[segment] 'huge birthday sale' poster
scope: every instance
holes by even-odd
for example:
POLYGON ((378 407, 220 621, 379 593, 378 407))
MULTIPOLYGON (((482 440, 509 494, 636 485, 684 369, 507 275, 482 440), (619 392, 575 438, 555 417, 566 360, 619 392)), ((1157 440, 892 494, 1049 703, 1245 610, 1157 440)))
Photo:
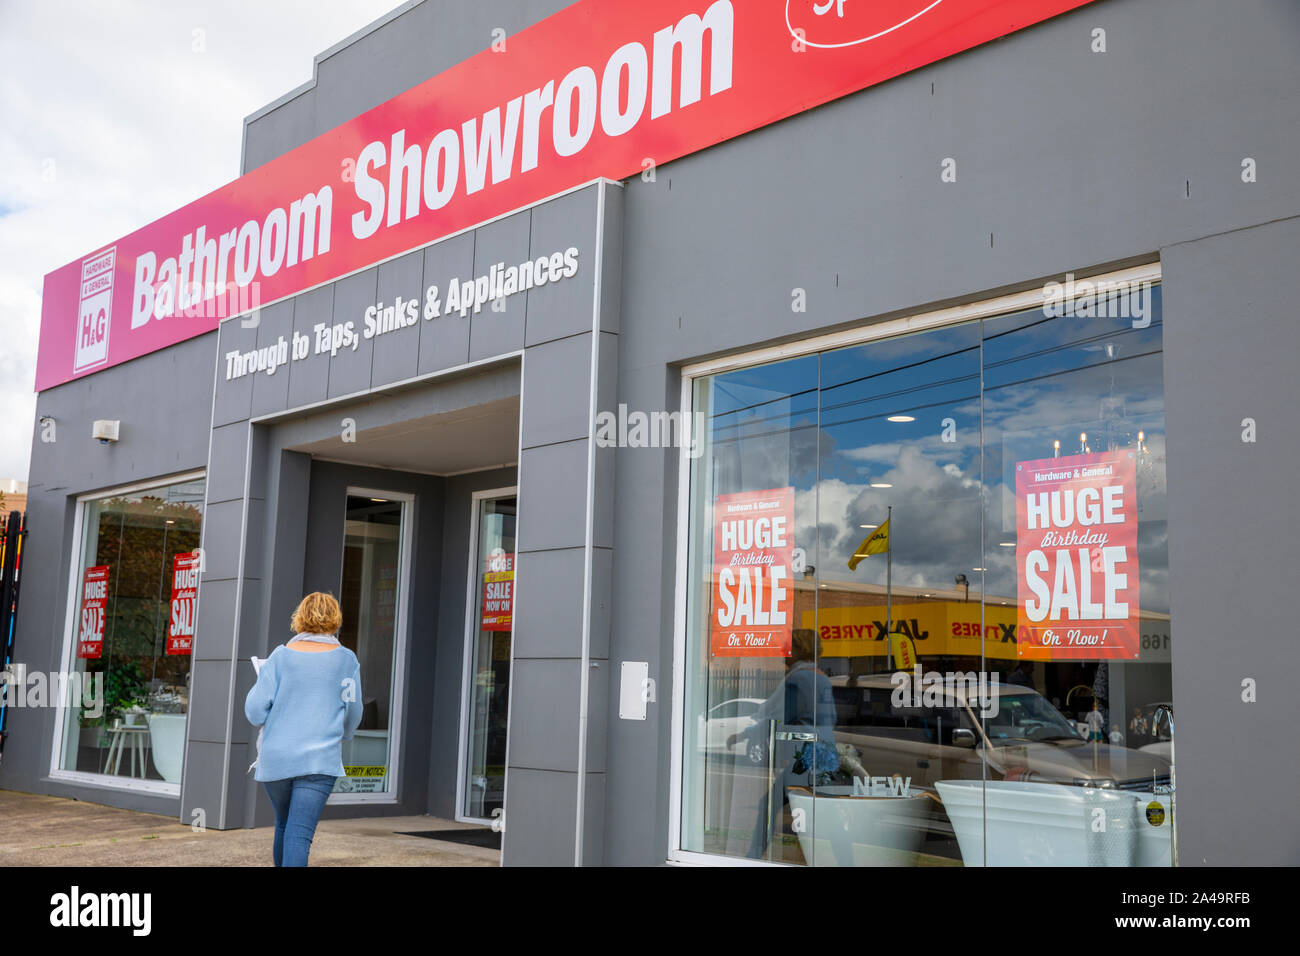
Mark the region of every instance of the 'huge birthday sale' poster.
POLYGON ((714 554, 710 649, 712 656, 757 656, 784 657, 790 655, 793 624, 793 590, 791 582, 794 490, 789 488, 719 495, 714 505, 714 554))
POLYGON ((1130 449, 1020 462, 1016 465, 1017 533, 1019 656, 1036 660, 1135 659, 1139 657, 1139 583, 1135 455, 1130 449))

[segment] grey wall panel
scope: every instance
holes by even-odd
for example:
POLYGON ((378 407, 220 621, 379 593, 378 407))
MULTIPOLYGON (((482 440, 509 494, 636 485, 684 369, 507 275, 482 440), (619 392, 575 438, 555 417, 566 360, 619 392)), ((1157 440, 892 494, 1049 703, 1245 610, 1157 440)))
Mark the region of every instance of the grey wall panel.
MULTIPOLYGON (((253 375, 251 414, 255 417, 266 412, 277 411, 286 407, 290 374, 288 365, 277 366, 273 373, 260 372, 253 375)), ((281 339, 288 345, 287 355, 291 355, 293 338, 295 305, 293 300, 286 300, 262 309, 260 313, 257 338, 257 348, 277 346, 281 339)))
POLYGON ((245 124, 244 171, 251 170, 491 46, 498 28, 510 35, 569 5, 565 0, 441 0, 435 3, 416 4, 396 19, 327 54, 315 66, 314 86, 245 124))
POLYGON ((600 330, 618 334, 621 330, 621 317, 624 235, 624 217, 625 187, 608 186, 605 191, 604 216, 602 231, 602 269, 600 295, 600 330))
MULTIPOLYGON (((408 304, 414 304, 415 325, 375 335, 373 342, 372 383, 374 387, 414 377, 418 371, 419 343, 423 323, 424 253, 419 251, 379 265, 375 306, 395 307, 397 312, 403 315, 408 304)), ((359 326, 364 333, 364 321, 359 326)))
POLYGON ((221 323, 217 348, 216 385, 213 400, 212 423, 214 427, 247 419, 251 413, 253 385, 255 372, 227 380, 228 356, 232 353, 246 353, 257 349, 258 329, 247 316, 227 320, 221 323))
POLYGON ((329 382, 329 353, 316 354, 316 326, 323 323, 327 325, 333 325, 333 302, 335 285, 331 284, 296 297, 294 301, 294 329, 296 333, 310 337, 309 353, 307 358, 291 362, 287 372, 289 379, 287 402, 289 407, 300 407, 326 398, 329 382))
POLYGON ((555 600, 560 594, 572 597, 582 594, 585 548, 564 548, 551 550, 525 552, 518 555, 516 601, 520 608, 537 608, 541 613, 522 613, 515 623, 513 635, 513 652, 516 658, 576 658, 580 656, 583 620, 583 609, 580 599, 555 600))
POLYGON ((609 658, 610 636, 614 620, 612 594, 613 550, 605 547, 594 547, 593 551, 592 568, 592 598, 590 608, 589 656, 594 659, 605 659, 609 658))
POLYGON ((590 187, 539 205, 533 209, 529 257, 535 260, 574 247, 579 251, 578 270, 573 277, 532 289, 527 293, 528 321, 526 344, 530 346, 591 330, 597 257, 595 239, 599 189, 590 187))
MULTIPOLYGON (((241 673, 251 673, 250 656, 266 657, 271 648, 286 639, 290 632, 287 616, 277 619, 270 618, 265 612, 266 598, 271 583, 265 578, 244 578, 242 596, 240 604, 241 612, 236 669, 237 676, 241 673)), ((238 720, 239 709, 235 708, 236 728, 240 727, 243 722, 238 720)), ((234 739, 245 739, 246 729, 241 733, 237 733, 234 739)))
MULTIPOLYGON (((461 365, 469 360, 470 321, 468 316, 461 318, 458 314, 442 315, 426 320, 423 313, 424 304, 421 302, 421 323, 418 368, 420 374, 461 365)), ((437 284, 439 301, 445 304, 448 284, 452 279, 466 279, 474 273, 474 234, 470 232, 428 246, 424 251, 424 286, 437 284)))
POLYGON ((312 139, 320 132, 316 118, 317 98, 312 90, 310 95, 301 95, 289 98, 260 120, 245 121, 242 171, 246 173, 295 147, 312 139))
POLYGON ((577 739, 580 661, 573 659, 551 659, 521 658, 515 649, 511 678, 509 747, 511 767, 576 772, 578 755, 577 739))
POLYGON ((574 858, 576 823, 575 813, 577 773, 511 767, 507 785, 507 820, 502 849, 502 864, 509 866, 548 866, 571 865, 574 858))
POLYGON ((377 301, 377 269, 370 269, 340 280, 334 284, 333 325, 351 325, 355 334, 353 348, 341 350, 330 358, 328 396, 332 398, 364 391, 370 387, 374 341, 365 339, 362 335, 363 324, 362 317, 366 308, 377 301))
POLYGON ((242 421, 211 429, 211 447, 212 464, 209 469, 206 493, 208 503, 242 499, 245 489, 245 462, 248 452, 248 425, 242 421))
MULTIPOLYGON (((470 360, 476 360, 520 349, 524 344, 525 319, 527 310, 527 296, 516 294, 498 301, 494 304, 504 306, 499 311, 492 305, 484 305, 480 311, 469 313, 470 329, 470 360)), ((531 215, 523 212, 489 224, 475 231, 474 267, 471 274, 459 277, 466 280, 489 275, 492 265, 504 262, 506 266, 517 265, 528 257, 531 215)))
POLYGON ((192 655, 194 661, 205 660, 215 660, 229 662, 233 646, 239 580, 233 577, 221 579, 203 574, 199 588, 199 615, 192 655))
MULTIPOLYGON (((225 695, 205 693, 193 697, 188 713, 187 735, 191 741, 224 742, 233 717, 233 725, 248 725, 243 715, 243 702, 254 681, 251 665, 247 665, 236 671, 233 715, 227 708, 227 699, 225 695)), ((198 659, 193 662, 192 679, 196 683, 214 687, 229 681, 229 661, 198 659)))
POLYGON ((542 397, 541 401, 529 401, 521 404, 521 430, 525 448, 584 438, 591 429, 590 393, 580 384, 590 379, 592 335, 587 333, 549 341, 529 348, 527 355, 528 386, 530 395, 542 397))
POLYGON ((521 551, 581 547, 585 546, 587 440, 578 440, 522 450, 520 466, 522 481, 520 492, 519 545, 521 551))
POLYGON ((239 559, 245 535, 245 503, 241 500, 208 504, 204 517, 204 545, 206 569, 203 574, 204 579, 232 579, 238 577, 240 570, 239 559))
POLYGON ((187 742, 190 747, 199 742, 224 744, 230 722, 226 707, 230 673, 229 660, 213 660, 200 658, 192 661, 191 680, 190 718, 187 725, 187 742), (217 687, 221 689, 221 693, 216 692, 217 687))
POLYGON ((1293 306, 1296 253, 1300 246, 1300 217, 1163 249, 1170 573, 1179 850, 1181 865, 1294 865, 1300 862, 1300 833, 1294 820, 1276 815, 1274 795, 1300 789, 1290 675, 1300 669, 1300 649, 1293 637, 1293 607, 1279 596, 1294 592, 1297 574, 1293 531, 1300 527, 1300 506, 1294 493, 1295 452, 1300 446, 1300 394, 1295 365, 1300 352, 1300 322, 1293 306), (1256 702, 1243 701, 1246 680, 1256 682, 1256 702), (1256 441, 1243 441, 1245 419, 1255 422, 1256 441))
MULTIPOLYGON (((223 742, 189 740, 187 744, 181 796, 181 821, 187 823, 195 819, 194 810, 200 810, 207 827, 220 827, 220 799, 223 769, 226 765, 226 749, 223 742)), ((252 758, 245 759, 248 750, 240 744, 240 759, 244 759, 242 768, 246 769, 252 758)), ((234 753, 232 747, 231 760, 232 765, 239 765, 234 753)))
MULTIPOLYGON (((274 583, 264 591, 262 609, 265 616, 267 636, 287 632, 291 616, 301 598, 306 560, 310 497, 304 490, 310 487, 311 458, 296 452, 280 451, 274 496, 268 500, 268 509, 274 516, 274 537, 268 541, 272 555, 267 564, 267 580, 274 583)), ((263 644, 263 655, 268 648, 263 644)))

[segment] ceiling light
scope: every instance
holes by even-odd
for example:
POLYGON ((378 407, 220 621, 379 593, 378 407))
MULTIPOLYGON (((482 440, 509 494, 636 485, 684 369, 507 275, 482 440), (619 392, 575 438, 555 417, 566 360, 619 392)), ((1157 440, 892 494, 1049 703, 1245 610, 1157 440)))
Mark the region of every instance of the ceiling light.
POLYGON ((892 415, 887 418, 888 421, 896 423, 903 423, 914 422, 915 420, 914 416, 902 415, 892 415))
POLYGON ((879 526, 875 524, 861 524, 860 527, 862 529, 873 529, 879 526))
POLYGON ((1005 547, 1015 547, 1017 542, 1000 542, 998 546, 1005 547))
POLYGON ((986 568, 980 567, 975 567, 971 569, 976 572, 983 572, 987 570, 986 568))
POLYGON ((878 482, 871 482, 870 485, 873 488, 884 489, 891 488, 894 486, 890 483, 878 482))

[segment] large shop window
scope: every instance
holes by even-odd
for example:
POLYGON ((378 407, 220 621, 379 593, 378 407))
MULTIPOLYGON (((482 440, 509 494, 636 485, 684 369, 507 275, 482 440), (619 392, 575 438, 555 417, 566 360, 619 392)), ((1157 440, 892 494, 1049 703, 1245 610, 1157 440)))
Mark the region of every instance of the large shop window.
POLYGON ((680 850, 803 865, 1170 865, 1174 851, 1173 745, 1160 288, 1149 283, 1105 300, 1043 306, 693 379, 692 406, 705 429, 702 452, 690 465, 680 850))
POLYGON ((63 694, 59 770, 104 775, 126 781, 179 786, 183 761, 197 595, 200 538, 204 503, 204 479, 193 478, 150 488, 109 493, 79 502, 80 539, 74 554, 70 627, 65 669, 70 687, 78 691, 63 694))

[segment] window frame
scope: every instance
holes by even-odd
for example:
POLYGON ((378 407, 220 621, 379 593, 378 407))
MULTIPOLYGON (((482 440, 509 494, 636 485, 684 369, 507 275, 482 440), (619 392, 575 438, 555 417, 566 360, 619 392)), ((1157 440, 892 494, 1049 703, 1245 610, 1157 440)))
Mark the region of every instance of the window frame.
MULTIPOLYGON (((673 621, 669 804, 666 862, 671 864, 721 866, 791 866, 795 864, 738 858, 682 849, 684 761, 695 756, 686 752, 685 741, 686 722, 685 701, 687 646, 687 598, 689 582, 692 438, 695 381, 700 378, 822 352, 860 345, 909 333, 958 325, 1043 306, 1049 301, 1048 286, 1057 283, 1061 295, 1067 290, 1052 277, 1029 289, 927 312, 913 313, 836 332, 808 336, 792 342, 737 351, 718 357, 682 366, 679 405, 684 434, 678 450, 677 497, 673 621)), ((1155 261, 1113 271, 1075 273, 1075 294, 1060 301, 1074 301, 1081 298, 1076 285, 1087 281, 1162 283, 1161 262, 1155 261)))
MULTIPOLYGON (((75 498, 71 544, 67 551, 69 555, 67 591, 64 622, 63 645, 59 660, 62 673, 69 673, 73 668, 74 635, 79 578, 84 552, 85 513, 90 503, 98 500, 199 480, 204 480, 204 531, 207 519, 206 484, 206 469, 198 469, 82 494, 75 498)), ((50 758, 49 779, 60 782, 161 795, 179 798, 184 784, 185 763, 182 766, 182 781, 178 784, 114 775, 64 769, 60 766, 65 736, 66 708, 61 696, 56 707, 50 758)), ((191 709, 186 705, 186 732, 188 745, 188 719, 191 709)), ((197 622, 201 607, 196 603, 195 618, 197 622)))
MULTIPOLYGON (((513 497, 518 500, 518 485, 476 491, 471 494, 470 516, 467 554, 466 600, 461 650, 462 658, 458 731, 456 794, 454 805, 454 818, 457 822, 470 823, 486 826, 500 826, 497 819, 470 816, 466 810, 465 790, 467 763, 469 754, 470 712, 473 693, 473 659, 474 641, 477 635, 478 609, 477 599, 481 556, 479 552, 479 527, 484 503, 491 500, 513 497)), ((505 803, 503 790, 503 804, 500 818, 505 818, 505 803)), ((509 723, 508 694, 507 703, 507 728, 509 723)), ((513 652, 511 662, 511 676, 513 680, 513 652)), ((507 729, 507 747, 510 733, 507 729)))

